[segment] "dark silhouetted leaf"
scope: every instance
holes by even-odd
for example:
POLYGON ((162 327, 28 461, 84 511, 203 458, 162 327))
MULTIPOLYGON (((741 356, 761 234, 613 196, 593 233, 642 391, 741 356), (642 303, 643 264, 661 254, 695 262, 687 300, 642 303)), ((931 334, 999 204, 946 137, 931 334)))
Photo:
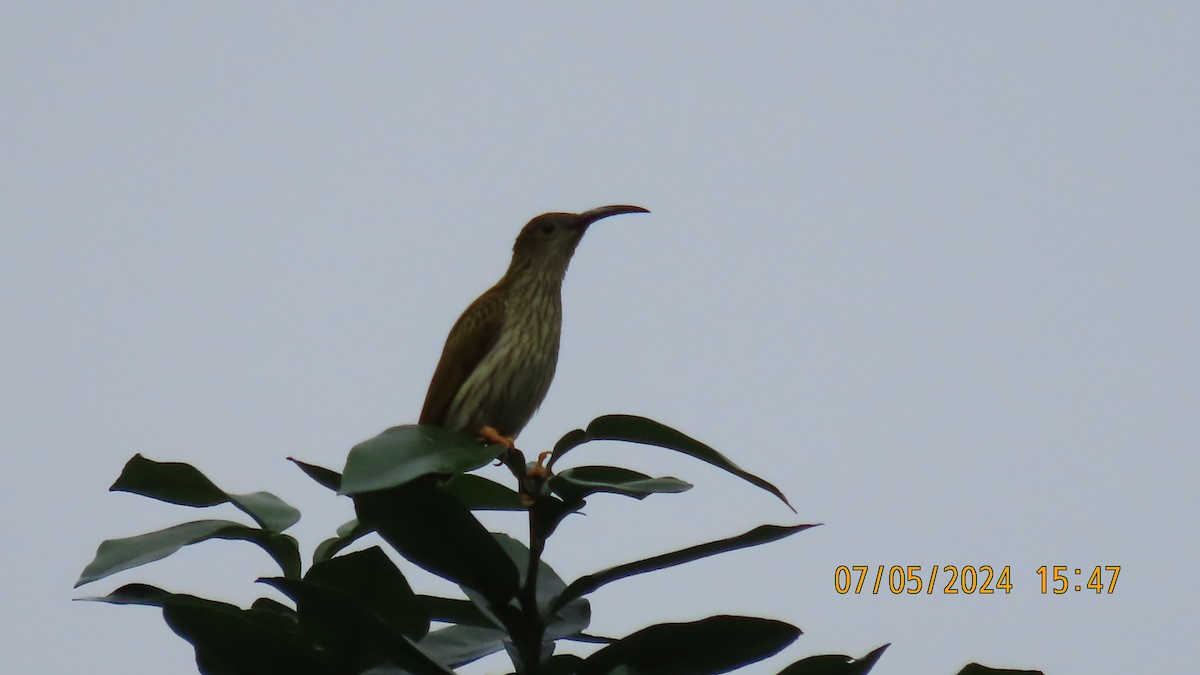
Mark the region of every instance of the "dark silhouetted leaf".
POLYGON ((456 497, 459 501, 472 510, 526 511, 526 506, 522 504, 518 493, 511 489, 498 483, 476 475, 460 475, 443 486, 444 490, 456 497))
POLYGON ((430 572, 480 593, 495 607, 503 607, 516 593, 518 582, 517 569, 503 549, 492 536, 457 499, 427 481, 417 481, 390 490, 369 492, 356 495, 354 499, 359 521, 375 531, 404 557, 430 572))
POLYGON ((257 544, 271 555, 286 576, 300 576, 299 550, 296 540, 287 535, 274 533, 226 520, 201 520, 178 525, 162 530, 132 537, 108 540, 101 543, 93 560, 85 569, 76 583, 76 587, 122 571, 167 557, 182 547, 209 539, 245 540, 257 544))
POLYGON ((696 622, 659 624, 638 631, 598 651, 583 661, 577 675, 607 675, 623 665, 641 675, 705 675, 723 673, 772 656, 794 641, 800 634, 800 629, 783 622, 760 618, 736 616, 714 616, 696 622))
MULTIPOLYGON (((590 624, 590 603, 582 599, 570 603, 556 611, 552 604, 567 588, 566 584, 543 559, 539 561, 536 589, 537 607, 546 622, 545 638, 551 640, 579 633, 590 624)), ((529 564, 529 549, 524 544, 508 535, 493 533, 496 539, 508 554, 517 567, 521 585, 525 586, 529 564)))
POLYGON ((552 450, 550 461, 551 465, 560 457, 576 447, 591 440, 587 432, 582 429, 575 429, 568 432, 561 437, 552 450))
MULTIPOLYGON (((422 649, 450 667, 456 667, 505 649, 508 638, 506 633, 498 627, 503 623, 496 615, 498 608, 480 595, 465 589, 472 602, 465 605, 445 598, 429 598, 425 600, 435 608, 430 613, 440 610, 441 618, 455 621, 458 625, 434 631, 419 644, 422 649)), ((544 638, 547 642, 581 632, 590 622, 590 604, 582 599, 565 606, 554 616, 547 616, 544 638)), ((545 561, 540 561, 536 591, 539 610, 548 615, 550 603, 566 588, 565 584, 545 561)), ((493 533, 496 540, 510 558, 518 571, 520 583, 524 584, 529 561, 529 550, 524 544, 506 535, 493 533)), ((508 607, 500 608, 499 612, 511 618, 518 615, 515 598, 508 607)))
POLYGON ((136 583, 131 583, 118 588, 106 596, 78 598, 78 600, 110 603, 111 604, 134 604, 161 607, 164 601, 174 594, 151 585, 136 583))
POLYGON ((313 558, 314 564, 333 557, 339 552, 363 536, 373 531, 369 528, 360 524, 356 518, 338 527, 337 536, 324 540, 314 549, 313 558))
POLYGON ((552 495, 542 495, 535 500, 534 504, 530 507, 535 529, 543 539, 552 535, 556 528, 568 515, 579 511, 587 504, 583 499, 567 502, 552 495))
POLYGON ((790 665, 780 672, 779 675, 865 675, 870 671, 889 645, 885 644, 859 659, 855 659, 845 655, 821 655, 808 657, 790 665))
POLYGON ((296 610, 270 598, 261 597, 252 602, 250 614, 260 625, 284 633, 300 633, 300 621, 296 610))
POLYGON ((676 430, 644 417, 628 415, 608 415, 597 418, 590 423, 586 431, 574 430, 560 439, 552 454, 550 466, 573 448, 590 441, 607 440, 631 442, 651 445, 680 452, 715 466, 775 495, 794 511, 784 494, 772 484, 761 478, 742 469, 723 455, 707 445, 676 430))
POLYGON ((583 660, 581 657, 568 654, 559 654, 551 657, 548 662, 544 664, 540 672, 543 675, 575 675, 583 660))
POLYGON ((1003 669, 991 668, 977 663, 971 663, 964 667, 957 675, 1045 675, 1041 670, 1003 669))
POLYGON ((562 639, 581 643, 606 645, 617 641, 617 639, 608 637, 583 633, 579 633, 574 635, 566 636, 562 639))
POLYGON ((180 505, 195 507, 207 507, 226 503, 230 503, 249 515, 264 529, 281 533, 299 520, 300 512, 271 493, 231 494, 221 490, 198 470, 186 463, 152 461, 138 454, 128 461, 120 475, 109 490, 129 492, 180 505))
POLYGON ((340 491, 341 481, 341 474, 330 469, 317 465, 306 463, 291 457, 286 458, 292 462, 314 481, 326 488, 335 491, 340 491))
POLYGON ((498 627, 475 604, 468 600, 455 599, 424 595, 418 595, 416 600, 432 621, 492 628, 498 627))
MULTIPOLYGON (((250 611, 237 610, 243 616, 266 628, 283 633, 296 633, 298 628, 298 622, 295 610, 269 598, 258 598, 253 603, 250 611)), ((114 604, 130 604, 163 607, 168 600, 179 597, 185 600, 194 596, 175 594, 153 586, 135 583, 123 586, 104 597, 81 598, 80 600, 96 601, 114 604)))
POLYGON ((352 495, 399 486, 427 474, 458 474, 484 466, 490 462, 505 449, 501 444, 485 445, 472 436, 447 429, 425 425, 406 425, 390 428, 373 438, 358 444, 352 448, 342 475, 340 493, 352 495))
MULTIPOLYGON (((385 659, 408 672, 423 675, 448 675, 450 672, 417 647, 412 642, 374 612, 362 600, 342 590, 304 579, 266 578, 258 580, 276 588, 296 602, 301 626, 306 637, 315 644, 320 653, 330 655, 343 671, 361 672, 385 659)), ((341 577, 336 573, 330 577, 341 577)))
POLYGON ((373 547, 333 558, 315 564, 304 577, 306 581, 342 591, 359 600, 380 619, 394 630, 414 640, 420 640, 429 630, 429 620, 408 583, 395 565, 379 547, 373 547))
POLYGON ((768 543, 810 528, 815 525, 806 524, 791 526, 763 525, 736 537, 710 542, 614 567, 582 577, 571 583, 556 601, 555 606, 559 607, 600 587, 615 580, 647 572, 668 568, 720 553, 768 543))
POLYGON ((645 474, 619 467, 607 466, 583 466, 569 469, 555 475, 549 480, 551 489, 567 502, 584 499, 590 495, 599 492, 612 493, 642 499, 651 494, 662 493, 679 493, 691 489, 692 485, 684 481, 671 477, 653 478, 645 474))
POLYGON ((293 609, 271 598, 262 597, 255 600, 251 606, 252 609, 288 613, 294 613, 293 609))
MULTIPOLYGON (((542 636, 546 643, 580 633, 592 622, 592 603, 580 598, 557 609, 553 607, 554 599, 558 598, 566 589, 566 582, 542 559, 538 566, 538 583, 534 592, 538 600, 538 611, 546 625, 545 632, 542 636)), ((526 585, 526 576, 529 570, 529 547, 506 534, 492 533, 508 553, 521 576, 521 586, 526 585)))
POLYGON ((334 671, 297 634, 276 630, 277 619, 265 617, 255 610, 243 610, 235 606, 186 595, 174 595, 163 604, 163 616, 170 628, 194 646, 200 672, 206 675, 258 674, 265 675, 292 675, 296 673, 326 674, 333 675, 334 671))

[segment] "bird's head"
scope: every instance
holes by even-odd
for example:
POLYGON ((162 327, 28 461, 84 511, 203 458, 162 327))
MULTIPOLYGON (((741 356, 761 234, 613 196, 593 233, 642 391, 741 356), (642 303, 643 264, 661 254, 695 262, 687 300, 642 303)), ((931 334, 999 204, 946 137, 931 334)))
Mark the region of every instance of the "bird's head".
POLYGON ((609 216, 632 213, 649 213, 647 209, 638 206, 622 205, 610 205, 579 213, 546 213, 533 218, 522 230, 515 241, 513 249, 513 268, 528 267, 564 273, 577 245, 591 224, 609 216))

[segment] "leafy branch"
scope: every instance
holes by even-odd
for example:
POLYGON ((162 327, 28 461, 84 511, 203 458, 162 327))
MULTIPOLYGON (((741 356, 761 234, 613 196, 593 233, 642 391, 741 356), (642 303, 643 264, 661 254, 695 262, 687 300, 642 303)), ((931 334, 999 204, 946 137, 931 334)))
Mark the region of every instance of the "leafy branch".
MULTIPOLYGON (((616 466, 578 466, 552 472, 566 454, 592 441, 632 442, 668 449, 708 463, 776 496, 791 508, 782 491, 705 444, 651 419, 609 414, 563 436, 551 452, 546 470, 532 470, 522 452, 436 427, 409 425, 392 428, 352 448, 342 472, 291 459, 311 480, 353 500, 356 516, 315 548, 311 563, 304 570, 296 540, 285 533, 301 516, 297 510, 271 493, 234 494, 224 491, 191 465, 132 457, 111 489, 197 509, 229 503, 254 521, 196 520, 139 536, 104 541, 76 583, 78 587, 168 556, 181 548, 215 538, 249 541, 276 561, 282 574, 256 580, 280 592, 287 603, 262 596, 248 608, 132 582, 92 601, 160 607, 168 627, 194 645, 199 672, 210 674, 443 674, 490 654, 507 651, 519 675, 684 675, 727 672, 774 655, 792 644, 802 632, 791 624, 774 619, 720 615, 692 622, 653 624, 616 640, 586 633, 592 616, 588 596, 611 582, 790 537, 815 525, 761 525, 741 534, 622 564, 566 582, 542 559, 549 539, 563 519, 583 508, 594 494, 606 493, 638 499, 690 490, 692 485, 675 477, 654 477, 616 466), (359 539, 374 532, 398 556, 458 586, 462 598, 416 594, 388 554, 379 545, 348 551, 359 539), (529 544, 483 527, 474 511, 525 511, 529 544), (513 473, 517 490, 471 473, 497 459, 513 473), (587 657, 555 652, 565 642, 602 645, 587 657)), ((888 646, 884 645, 859 659, 838 655, 809 656, 786 667, 780 675, 860 675, 869 671, 888 646)), ((1034 671, 1002 671, 971 664, 962 675, 1034 671)))

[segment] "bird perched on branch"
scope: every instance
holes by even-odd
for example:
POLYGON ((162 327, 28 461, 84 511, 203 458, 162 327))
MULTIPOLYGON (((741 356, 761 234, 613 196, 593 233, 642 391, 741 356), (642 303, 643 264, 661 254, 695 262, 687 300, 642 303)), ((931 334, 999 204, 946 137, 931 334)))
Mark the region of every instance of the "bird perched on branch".
POLYGON ((427 393, 419 422, 476 434, 489 442, 506 444, 509 448, 545 398, 556 370, 561 332, 561 286, 572 255, 589 226, 602 218, 622 214, 649 212, 639 206, 611 205, 579 213, 547 213, 533 218, 518 235, 507 272, 496 284, 471 303, 451 329, 427 393))

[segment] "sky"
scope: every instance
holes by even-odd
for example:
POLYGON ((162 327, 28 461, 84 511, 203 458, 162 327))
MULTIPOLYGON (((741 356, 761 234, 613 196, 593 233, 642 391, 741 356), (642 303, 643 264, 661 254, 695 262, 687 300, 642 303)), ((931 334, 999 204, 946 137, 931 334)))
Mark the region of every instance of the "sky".
MULTIPOLYGON (((276 573, 262 552, 241 542, 207 542, 147 566, 72 590, 100 541, 236 511, 196 511, 105 491, 130 455, 192 463, 229 492, 273 491, 305 513, 294 530, 305 554, 353 514, 349 503, 307 480, 284 457, 340 468, 352 444, 416 418, 447 331, 464 307, 504 273, 514 235, 536 213, 637 203, 653 214, 606 219, 587 232, 565 280, 563 343, 554 387, 518 443, 532 453, 603 413, 644 414, 699 438, 786 491, 798 513, 737 478, 660 449, 605 443, 578 449, 563 465, 614 464, 694 482, 693 491, 638 501, 599 495, 551 539, 545 558, 564 579, 767 524, 824 523, 781 542, 615 583, 593 596, 593 633, 620 636, 651 624, 734 612, 794 622, 805 634, 782 654, 743 672, 765 675, 812 653, 862 654, 891 642, 873 674, 954 673, 969 661, 1067 674, 1194 670, 1196 520, 1200 384, 1200 77, 1200 6, 1189 2, 873 3, 294 3, 6 3, 0 11, 0 318, 0 441, 10 479, 0 497, 7 588, 0 616, 0 672, 192 673, 193 652, 151 608, 72 602, 136 580, 245 605, 273 592, 252 580, 276 573), (1010 566, 1012 593, 907 595, 835 592, 838 565, 1010 566), (1039 566, 1122 567, 1114 593, 1041 594, 1039 566)), ((449 592, 447 585, 401 562, 417 590, 449 592)), ((488 526, 520 535, 520 517, 488 515, 488 526)), ((502 655, 463 669, 468 673, 507 673, 502 655)))

